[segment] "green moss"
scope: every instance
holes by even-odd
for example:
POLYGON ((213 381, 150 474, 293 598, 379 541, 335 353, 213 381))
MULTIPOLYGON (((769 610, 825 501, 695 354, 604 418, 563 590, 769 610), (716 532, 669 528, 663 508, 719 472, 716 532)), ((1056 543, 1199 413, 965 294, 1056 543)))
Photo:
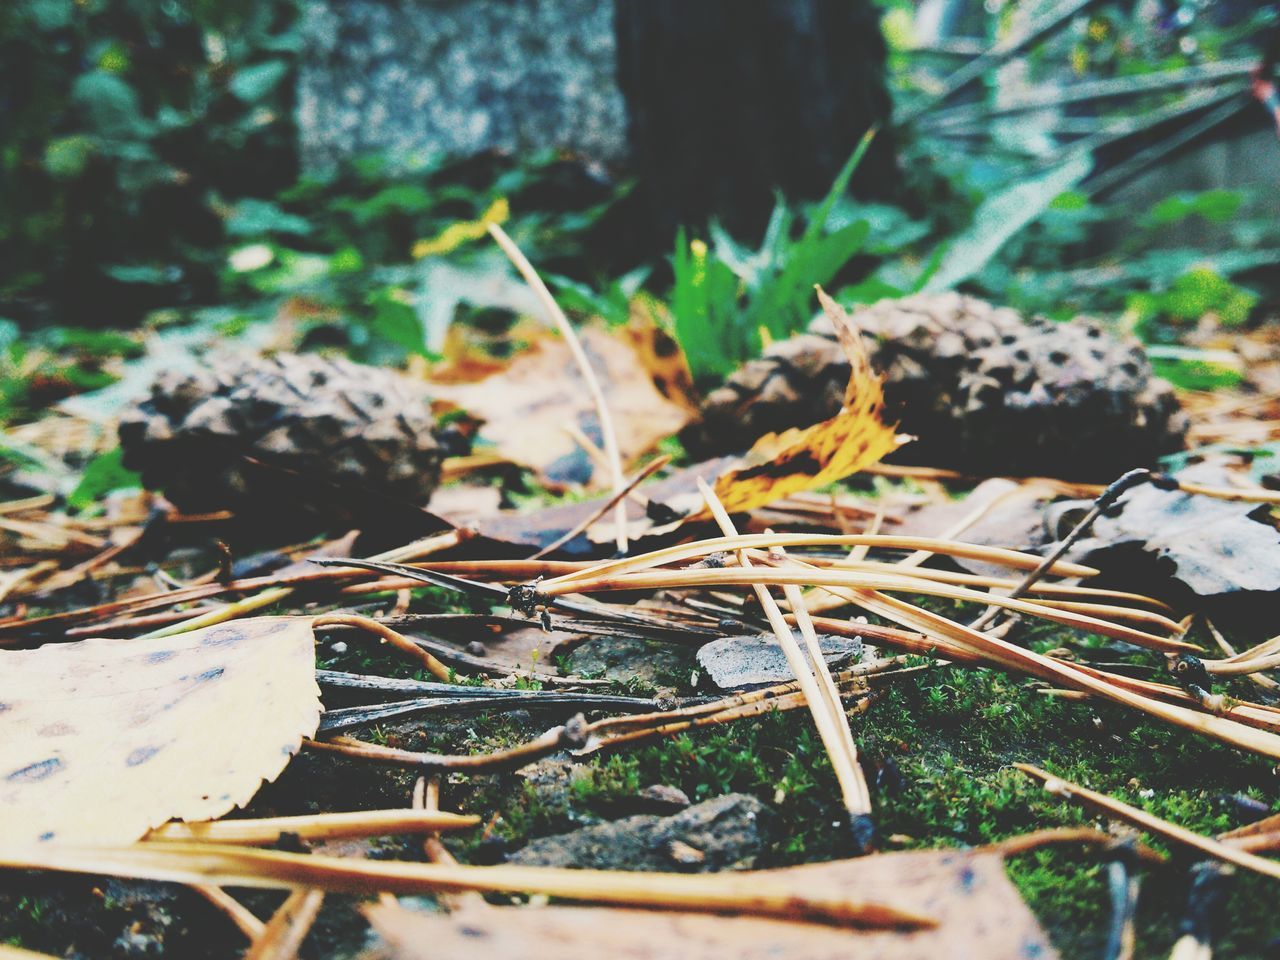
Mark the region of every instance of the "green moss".
MULTIPOLYGON (((1214 833, 1238 824, 1228 796, 1275 783, 1268 763, 1182 731, 1143 721, 1134 714, 1106 704, 1078 703, 1041 695, 1034 684, 993 671, 939 667, 889 687, 867 713, 853 718, 853 727, 869 766, 883 771, 875 791, 877 824, 886 849, 978 845, 1037 829, 1093 823, 1086 811, 1051 795, 1009 765, 1029 761, 1199 832, 1214 833)), ((806 711, 792 711, 682 735, 611 757, 595 757, 564 786, 541 788, 509 778, 469 781, 467 807, 481 813, 501 812, 500 834, 515 843, 592 821, 652 782, 681 787, 695 802, 735 791, 755 794, 777 812, 775 838, 764 865, 815 861, 843 855, 843 809, 827 758, 806 711)), ((1096 955, 1105 938, 1109 914, 1105 864, 1090 852, 1066 848, 1029 853, 1010 860, 1009 875, 1066 956, 1096 955)), ((1216 956, 1260 956, 1267 942, 1280 934, 1280 918, 1264 904, 1275 900, 1274 882, 1241 874, 1230 881, 1231 930, 1216 956)), ((1146 872, 1139 906, 1140 956, 1163 956, 1174 941, 1185 898, 1185 863, 1174 869, 1146 872)))

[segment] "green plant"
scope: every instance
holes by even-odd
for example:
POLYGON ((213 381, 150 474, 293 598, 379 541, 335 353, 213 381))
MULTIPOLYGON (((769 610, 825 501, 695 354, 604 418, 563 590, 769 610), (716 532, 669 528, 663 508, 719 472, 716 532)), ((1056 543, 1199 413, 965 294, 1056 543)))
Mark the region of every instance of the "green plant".
POLYGON ((684 230, 678 232, 672 261, 674 280, 671 302, 677 336, 686 351, 695 380, 722 376, 756 353, 765 341, 785 338, 803 328, 813 314, 813 285, 826 285, 861 252, 872 229, 867 219, 832 224, 832 214, 870 143, 874 131, 864 137, 834 181, 824 200, 808 213, 805 229, 796 237, 794 229, 796 216, 783 198, 777 200, 759 249, 753 251, 739 244, 714 220, 709 227, 710 244, 698 239, 690 241, 684 230))
POLYGON ((294 2, 161 4, 96 0, 16 0, 0 8, 0 92, 6 116, 4 150, 0 152, 0 256, 6 265, 0 296, 17 318, 39 316, 43 305, 56 304, 60 314, 86 325, 130 322, 141 308, 212 292, 217 264, 210 248, 221 240, 223 196, 270 195, 295 175, 289 76, 297 46, 294 2))

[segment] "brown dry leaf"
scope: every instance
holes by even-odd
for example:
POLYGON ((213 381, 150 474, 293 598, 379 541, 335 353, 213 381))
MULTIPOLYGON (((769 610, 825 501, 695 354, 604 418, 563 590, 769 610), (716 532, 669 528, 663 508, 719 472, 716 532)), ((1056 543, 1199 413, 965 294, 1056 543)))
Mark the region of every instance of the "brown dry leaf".
POLYGON ((742 960, 894 960, 956 958, 1025 960, 1029 956, 1050 960, 1058 955, 1006 876, 1000 855, 981 851, 932 851, 888 854, 760 873, 856 898, 874 898, 929 915, 940 921, 937 928, 914 931, 858 930, 748 917, 729 918, 676 912, 577 907, 471 909, 449 916, 423 914, 388 905, 371 905, 365 912, 386 947, 375 955, 391 960, 541 960, 722 960, 732 957, 742 960))
MULTIPOLYGON (((479 432, 480 439, 489 441, 508 459, 536 470, 543 481, 552 485, 608 483, 608 469, 596 463, 571 434, 575 428, 599 448, 602 441, 591 396, 563 340, 546 338, 515 359, 505 370, 473 384, 430 384, 433 396, 453 403, 485 421, 479 432)), ((615 426, 624 467, 685 425, 691 414, 659 393, 632 345, 598 328, 580 330, 583 346, 602 385, 615 426)))
POLYGON ((0 652, 0 844, 23 844, 53 840, 66 843, 127 843, 171 819, 211 820, 250 800, 263 781, 276 778, 305 737, 315 732, 320 714, 319 691, 314 678, 314 641, 309 619, 265 617, 238 621, 165 639, 91 640, 47 645, 34 650, 0 652))
POLYGON ((796 428, 759 438, 738 467, 718 477, 714 490, 727 510, 734 513, 750 510, 791 494, 830 484, 873 464, 911 438, 896 433, 896 426, 883 423, 884 397, 881 379, 872 369, 864 344, 847 313, 819 288, 818 295, 824 310, 833 323, 852 368, 842 411, 830 420, 804 428, 796 428))
POLYGON ((632 302, 629 323, 620 331, 632 344, 658 390, 665 397, 695 414, 700 407, 689 363, 678 341, 668 332, 673 326, 668 311, 664 305, 647 297, 638 297, 632 302))

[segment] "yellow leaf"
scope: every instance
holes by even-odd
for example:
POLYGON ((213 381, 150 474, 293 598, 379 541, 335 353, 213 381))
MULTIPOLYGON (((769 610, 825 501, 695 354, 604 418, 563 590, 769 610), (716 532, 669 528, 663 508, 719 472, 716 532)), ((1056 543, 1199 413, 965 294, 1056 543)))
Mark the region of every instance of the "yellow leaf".
POLYGON ((309 618, 262 618, 238 621, 164 639, 86 640, 0 654, 0 844, 132 842, 170 819, 206 820, 215 818, 250 800, 262 782, 278 776, 305 736, 314 733, 320 716, 319 691, 314 678, 314 641, 309 618))
POLYGON ((883 422, 884 400, 882 380, 873 372, 862 338, 845 312, 818 287, 817 293, 823 308, 833 325, 852 367, 843 408, 834 418, 805 428, 795 428, 760 438, 737 466, 718 477, 714 490, 728 511, 737 512, 751 510, 794 493, 830 484, 873 464, 911 438, 897 433, 896 426, 883 422))
POLYGON ((503 224, 509 217, 509 205, 506 198, 498 198, 477 220, 455 222, 447 227, 435 237, 418 241, 412 249, 412 256, 416 259, 446 254, 451 252, 463 244, 484 237, 490 224, 503 224))

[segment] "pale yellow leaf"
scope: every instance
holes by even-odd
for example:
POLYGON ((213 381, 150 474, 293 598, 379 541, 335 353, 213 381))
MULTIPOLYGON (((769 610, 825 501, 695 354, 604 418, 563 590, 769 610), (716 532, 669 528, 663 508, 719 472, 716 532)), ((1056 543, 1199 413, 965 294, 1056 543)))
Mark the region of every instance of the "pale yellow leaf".
POLYGON ((314 642, 309 618, 261 618, 238 621, 164 639, 92 640, 49 644, 34 650, 0 651, 0 843, 127 843, 171 819, 208 821, 250 800, 263 781, 277 777, 305 737, 315 732, 320 713, 319 691, 314 678, 314 642))

